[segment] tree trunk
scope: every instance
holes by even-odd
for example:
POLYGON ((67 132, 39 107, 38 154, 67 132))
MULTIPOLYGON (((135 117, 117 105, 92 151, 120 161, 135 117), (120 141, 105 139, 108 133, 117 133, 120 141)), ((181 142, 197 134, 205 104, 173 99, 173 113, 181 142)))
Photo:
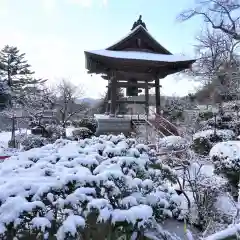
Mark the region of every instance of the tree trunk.
POLYGON ((66 125, 65 122, 62 126, 64 130, 63 131, 62 138, 66 138, 67 137, 66 132, 66 125))
POLYGON ((14 148, 16 148, 16 144, 15 133, 15 120, 16 120, 14 116, 12 118, 12 129, 11 142, 11 146, 14 148))

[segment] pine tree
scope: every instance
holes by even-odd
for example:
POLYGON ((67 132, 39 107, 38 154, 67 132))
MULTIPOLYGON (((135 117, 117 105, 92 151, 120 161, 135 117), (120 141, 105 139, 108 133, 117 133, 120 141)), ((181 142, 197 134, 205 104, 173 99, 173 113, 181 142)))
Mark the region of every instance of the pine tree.
POLYGON ((26 87, 38 84, 41 80, 37 80, 32 77, 34 73, 34 72, 30 70, 30 66, 25 59, 25 53, 21 54, 17 48, 18 47, 13 47, 6 45, 0 52, 0 71, 1 81, 2 81, 7 84, 10 89, 11 93, 11 105, 13 105, 17 99, 18 99, 24 95, 26 87))
POLYGON ((1 75, 0 78, 0 111, 5 109, 7 106, 10 98, 9 97, 9 89, 7 85, 8 84, 6 84, 2 81, 1 80, 1 75))
POLYGON ((17 47, 14 47, 6 45, 0 52, 0 71, 1 83, 7 86, 9 90, 9 102, 8 100, 9 109, 13 113, 11 118, 12 120, 12 137, 11 141, 14 148, 15 146, 15 120, 14 108, 18 104, 24 104, 23 98, 29 93, 29 86, 35 86, 38 84, 43 82, 42 80, 34 79, 33 76, 34 72, 30 70, 30 66, 25 59, 25 53, 20 53, 17 47))

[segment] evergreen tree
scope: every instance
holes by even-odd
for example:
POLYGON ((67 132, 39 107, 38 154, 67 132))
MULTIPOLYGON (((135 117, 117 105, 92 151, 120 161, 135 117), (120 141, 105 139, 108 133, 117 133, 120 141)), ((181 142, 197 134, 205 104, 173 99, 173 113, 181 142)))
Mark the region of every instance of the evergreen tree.
POLYGON ((33 78, 33 76, 34 72, 30 70, 30 66, 25 59, 25 53, 20 53, 17 47, 14 47, 6 45, 0 52, 0 71, 1 81, 9 86, 11 98, 11 104, 9 104, 13 107, 14 103, 19 103, 15 100, 18 100, 24 96, 25 94, 29 93, 28 88, 30 86, 36 85, 43 82, 43 80, 41 80, 33 78))
POLYGON ((1 75, 0 77, 0 111, 5 109, 7 107, 9 100, 9 89, 7 85, 8 84, 6 84, 2 81, 1 80, 1 75))
POLYGON ((1 84, 8 87, 9 91, 8 106, 9 104, 9 114, 11 111, 12 127, 12 134, 11 145, 15 148, 15 118, 14 109, 17 104, 24 104, 24 97, 28 95, 30 86, 38 86, 36 85, 45 81, 32 78, 34 73, 30 70, 30 66, 25 59, 25 54, 20 53, 17 47, 14 47, 6 45, 0 52, 0 76, 1 84))

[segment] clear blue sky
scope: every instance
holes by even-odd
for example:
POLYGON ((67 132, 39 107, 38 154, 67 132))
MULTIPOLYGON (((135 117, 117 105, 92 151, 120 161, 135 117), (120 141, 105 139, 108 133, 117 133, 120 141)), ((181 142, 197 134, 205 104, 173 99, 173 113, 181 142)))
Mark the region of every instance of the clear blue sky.
MULTIPOLYGON (((86 74, 83 51, 102 49, 116 42, 128 33, 134 22, 141 13, 150 33, 165 47, 174 53, 183 53, 187 55, 193 56, 193 50, 194 38, 196 34, 201 28, 201 23, 200 19, 195 19, 186 23, 180 23, 176 21, 176 17, 179 12, 192 4, 194 0, 85 0, 0 0, 0 27, 1 31, 0 48, 7 44, 17 46, 21 51, 26 53, 27 58, 38 76, 50 79, 53 83, 62 78, 67 78, 77 84, 81 84, 85 89, 85 95, 89 97, 97 97, 105 91, 106 82, 99 77, 95 76, 91 77, 86 74)), ((162 92, 169 95, 174 94, 181 95, 185 94, 193 88, 192 83, 182 79, 177 82, 172 77, 168 77, 162 81, 163 88, 162 92)))

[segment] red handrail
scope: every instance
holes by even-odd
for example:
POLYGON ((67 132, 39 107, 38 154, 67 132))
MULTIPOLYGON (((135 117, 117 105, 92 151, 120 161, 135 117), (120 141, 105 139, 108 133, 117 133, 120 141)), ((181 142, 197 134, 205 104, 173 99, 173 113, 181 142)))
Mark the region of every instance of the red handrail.
POLYGON ((0 156, 0 160, 4 160, 10 157, 11 156, 0 156))

